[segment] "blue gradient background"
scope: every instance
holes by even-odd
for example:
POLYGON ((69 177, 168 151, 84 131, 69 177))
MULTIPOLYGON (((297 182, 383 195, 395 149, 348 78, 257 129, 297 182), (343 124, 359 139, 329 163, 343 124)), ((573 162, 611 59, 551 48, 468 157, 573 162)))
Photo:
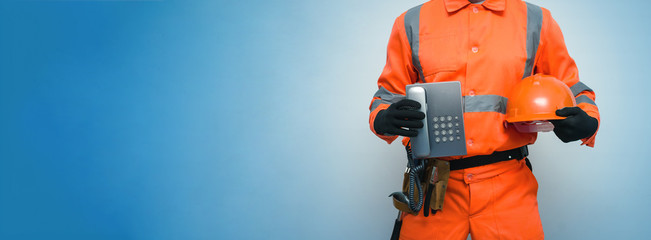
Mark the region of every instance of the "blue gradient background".
MULTIPOLYGON (((368 128, 368 107, 385 60, 386 46, 393 20, 401 13, 423 1, 311 1, 285 0, 277 1, 3 1, 0 5, 0 239, 388 239, 396 213, 387 195, 399 189, 406 156, 400 144, 388 145, 374 136, 368 128)), ((551 10, 564 32, 569 50, 579 66, 582 80, 596 90, 602 119, 596 148, 580 147, 577 143, 563 144, 550 133, 542 134, 531 149, 534 171, 540 184, 538 201, 547 239, 642 239, 650 235, 651 191, 648 178, 651 128, 647 92, 651 85, 645 72, 650 64, 650 1, 531 1, 551 10)))

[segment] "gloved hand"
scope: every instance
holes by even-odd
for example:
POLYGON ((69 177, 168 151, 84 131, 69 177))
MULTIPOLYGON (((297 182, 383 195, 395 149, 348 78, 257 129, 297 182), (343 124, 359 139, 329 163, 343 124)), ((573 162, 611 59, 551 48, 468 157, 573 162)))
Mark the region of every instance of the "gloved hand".
POLYGON ((598 120, 590 116, 579 107, 566 107, 556 111, 556 115, 568 118, 560 120, 551 120, 551 122, 554 126, 554 132, 558 138, 564 142, 569 142, 574 141, 592 136, 596 131, 598 127, 598 120))
POLYGON ((376 133, 384 135, 398 135, 410 137, 415 137, 419 133, 413 128, 422 128, 423 126, 422 120, 425 116, 425 114, 419 110, 421 106, 418 102, 408 99, 404 99, 392 104, 386 109, 379 111, 374 121, 374 129, 376 133), (403 128, 409 128, 408 130, 403 128))

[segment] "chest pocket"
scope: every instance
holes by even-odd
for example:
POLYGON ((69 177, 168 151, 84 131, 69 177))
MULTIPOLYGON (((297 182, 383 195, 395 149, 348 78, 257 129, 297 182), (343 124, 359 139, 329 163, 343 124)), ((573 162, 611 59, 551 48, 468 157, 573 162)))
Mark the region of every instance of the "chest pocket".
POLYGON ((412 61, 419 74, 419 80, 423 82, 433 82, 434 77, 437 73, 444 72, 452 73, 460 69, 465 59, 463 52, 463 47, 462 38, 458 31, 447 31, 443 30, 432 33, 420 35, 420 12, 422 4, 407 11, 404 16, 405 32, 411 48, 412 57, 412 61))
POLYGON ((459 70, 465 60, 464 50, 462 46, 462 39, 459 33, 444 33, 442 34, 429 34, 421 37, 421 41, 420 58, 424 76, 426 81, 432 78, 436 74, 442 72, 453 72, 459 70))

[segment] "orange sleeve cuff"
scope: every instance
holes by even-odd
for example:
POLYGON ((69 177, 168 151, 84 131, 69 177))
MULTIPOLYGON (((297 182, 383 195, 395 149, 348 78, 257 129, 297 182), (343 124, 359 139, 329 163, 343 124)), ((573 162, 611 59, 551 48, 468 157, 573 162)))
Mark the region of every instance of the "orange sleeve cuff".
MULTIPOLYGON (((597 119, 599 125, 600 125, 600 116, 598 110, 598 108, 594 105, 587 103, 581 103, 577 105, 583 110, 590 116, 596 119, 597 119)), ((587 138, 581 139, 582 143, 581 145, 585 145, 590 147, 594 147, 595 143, 595 139, 599 129, 598 125, 597 131, 591 136, 587 138)))

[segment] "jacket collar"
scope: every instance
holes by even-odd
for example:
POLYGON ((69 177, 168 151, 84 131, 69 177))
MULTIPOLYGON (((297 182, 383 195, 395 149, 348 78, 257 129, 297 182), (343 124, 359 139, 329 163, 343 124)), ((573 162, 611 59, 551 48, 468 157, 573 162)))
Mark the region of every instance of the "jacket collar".
MULTIPOLYGON (((445 4, 446 10, 450 13, 457 11, 462 8, 463 8, 471 3, 467 0, 444 0, 445 4)), ((505 9, 506 0, 486 0, 481 4, 485 7, 493 11, 504 11, 505 9)))

